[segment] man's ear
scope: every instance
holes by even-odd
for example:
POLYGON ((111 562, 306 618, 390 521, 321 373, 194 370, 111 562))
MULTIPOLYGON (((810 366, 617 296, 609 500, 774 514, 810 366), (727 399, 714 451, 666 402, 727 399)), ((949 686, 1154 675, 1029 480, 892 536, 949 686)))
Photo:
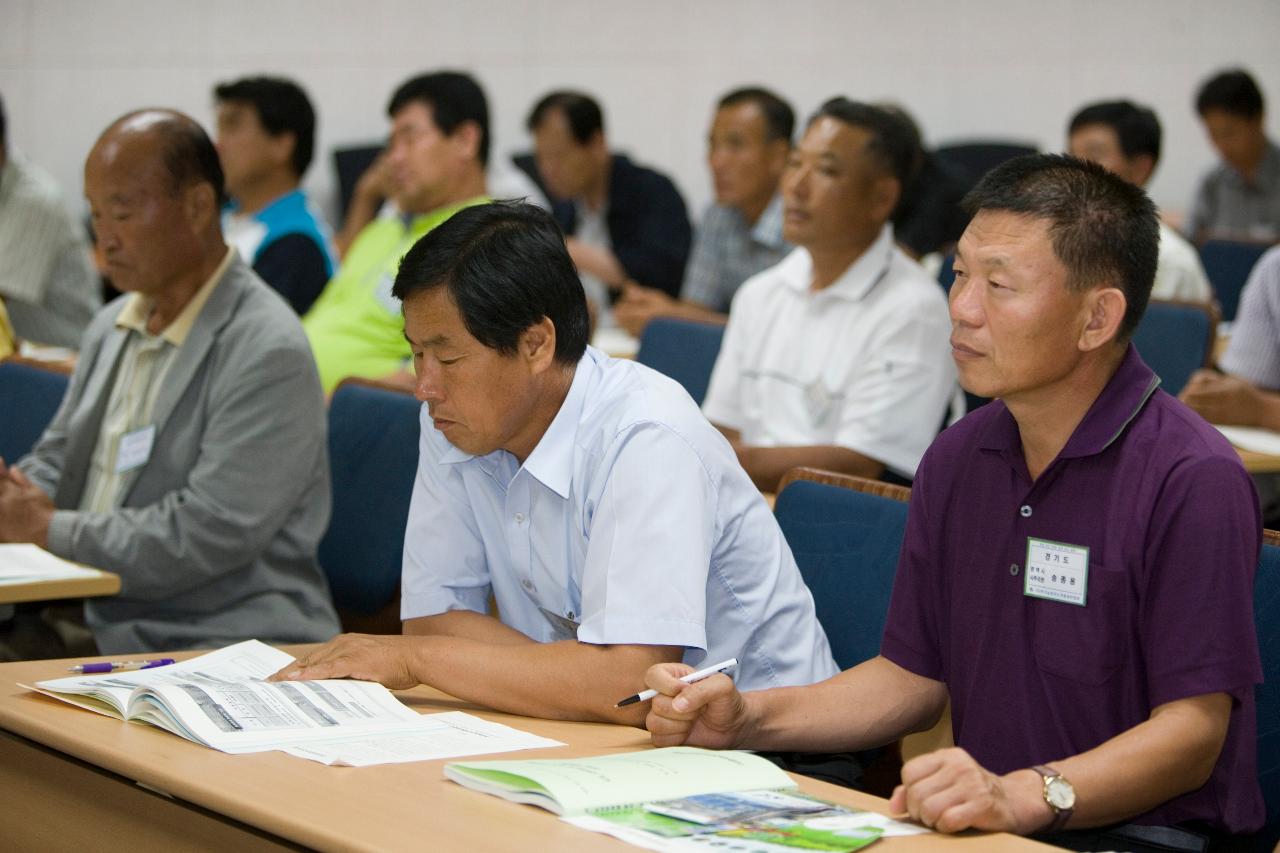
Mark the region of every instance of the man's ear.
POLYGON ((1139 154, 1130 160, 1130 172, 1131 182, 1141 187, 1149 181, 1155 169, 1156 162, 1150 154, 1139 154))
POLYGON ((197 181, 183 191, 184 212, 194 232, 198 234, 203 232, 210 226, 210 220, 220 217, 221 213, 216 195, 211 184, 204 181, 197 181))
POLYGON ((550 318, 543 316, 538 322, 525 329, 521 334, 518 346, 520 355, 528 362, 532 373, 541 373, 553 365, 555 361, 556 337, 556 329, 550 318))
POLYGON ((1123 291, 1115 287, 1098 287, 1088 292, 1085 298, 1086 321, 1081 331, 1078 343, 1079 348, 1083 353, 1095 350, 1113 341, 1117 338, 1127 307, 1127 301, 1123 291))
POLYGON ((897 206, 901 193, 901 185, 895 177, 883 175, 876 178, 872 199, 877 219, 890 220, 897 206))
POLYGON ((293 165, 292 161, 297 144, 297 135, 292 131, 284 131, 277 135, 270 136, 270 147, 272 160, 279 166, 283 166, 293 171, 293 165))
POLYGON ((481 136, 481 129, 475 121, 463 121, 455 127, 454 131, 449 135, 449 139, 454 145, 456 150, 463 155, 463 159, 478 160, 481 136))

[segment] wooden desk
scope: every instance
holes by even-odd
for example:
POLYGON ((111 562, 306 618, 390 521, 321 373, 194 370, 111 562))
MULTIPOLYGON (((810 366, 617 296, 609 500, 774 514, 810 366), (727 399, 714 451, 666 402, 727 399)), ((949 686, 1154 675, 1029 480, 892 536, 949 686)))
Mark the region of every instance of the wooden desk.
POLYGON ((0 584, 0 604, 11 604, 35 601, 49 601, 66 598, 76 598, 114 595, 119 592, 121 584, 119 576, 110 572, 96 570, 96 575, 92 577, 83 577, 55 580, 41 580, 10 584, 0 584))
MULTIPOLYGON (((305 848, 352 851, 436 850, 449 851, 622 851, 638 849, 611 838, 577 829, 536 807, 522 806, 457 786, 442 777, 443 760, 363 768, 334 768, 276 753, 229 756, 147 726, 124 724, 22 689, 15 684, 64 675, 68 662, 45 661, 0 664, 0 790, 5 791, 4 845, 10 849, 73 850, 113 848, 133 851, 189 849, 273 850, 305 848)), ((423 686, 399 695, 421 712, 461 710, 566 742, 570 746, 510 754, 519 758, 583 756, 647 748, 649 741, 645 731, 621 726, 534 720, 484 710, 423 686)), ((873 848, 886 851, 1028 851, 1052 849, 1011 835, 971 835, 965 837, 927 836, 883 840, 873 848)), ((884 800, 818 781, 800 778, 802 790, 840 803, 885 811, 884 800)))
POLYGON ((1236 447, 1236 451, 1247 470, 1252 473, 1280 473, 1280 456, 1273 455, 1247 450, 1236 447))

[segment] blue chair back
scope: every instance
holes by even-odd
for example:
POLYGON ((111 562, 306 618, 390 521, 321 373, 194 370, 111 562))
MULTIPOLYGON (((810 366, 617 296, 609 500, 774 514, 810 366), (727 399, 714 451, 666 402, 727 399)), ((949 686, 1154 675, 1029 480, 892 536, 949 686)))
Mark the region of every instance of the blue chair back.
POLYGON ((1266 805, 1267 825, 1263 832, 1265 849, 1269 850, 1280 838, 1280 532, 1266 531, 1254 587, 1255 622, 1263 667, 1264 683, 1257 688, 1255 695, 1257 723, 1259 780, 1266 805))
POLYGON ((789 474, 776 498, 775 515, 815 601, 817 615, 827 635, 837 664, 844 670, 878 655, 907 519, 907 489, 858 478, 804 471, 789 474), (859 490, 865 487, 894 497, 859 490), (793 479, 796 475, 824 480, 793 479))
POLYGON ((1133 336, 1133 343, 1144 360, 1162 380, 1161 388, 1176 396, 1183 388, 1194 371, 1209 364, 1216 336, 1217 316, 1209 307, 1193 303, 1152 300, 1133 336))
POLYGON ((679 382, 700 406, 707 391, 712 370, 719 352, 724 332, 723 325, 693 322, 668 318, 655 318, 645 327, 636 357, 638 362, 654 369, 679 382))
POLYGON ((67 389, 69 377, 62 373, 16 361, 0 361, 0 456, 7 462, 15 462, 31 450, 55 415, 67 389))
POLYGON ((1223 320, 1230 322, 1234 320, 1237 312, 1241 294, 1251 270, 1258 260, 1271 246, 1265 244, 1211 240, 1204 243, 1199 250, 1201 260, 1219 303, 1223 320))
POLYGON ((952 286, 954 282, 955 274, 953 269, 955 257, 954 253, 949 253, 942 259, 942 264, 938 271, 937 278, 945 293, 949 294, 952 286))
POLYGON ((374 614, 395 600, 400 581, 403 547, 409 504, 419 456, 419 403, 409 394, 346 382, 337 388, 329 405, 329 444, 332 484, 332 517, 319 547, 319 560, 328 578, 336 608, 364 615, 374 614))

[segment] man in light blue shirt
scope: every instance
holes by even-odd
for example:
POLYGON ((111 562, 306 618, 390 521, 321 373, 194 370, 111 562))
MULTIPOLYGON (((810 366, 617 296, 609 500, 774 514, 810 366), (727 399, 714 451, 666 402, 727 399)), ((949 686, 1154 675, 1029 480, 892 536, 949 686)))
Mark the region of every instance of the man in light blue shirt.
POLYGON ((588 347, 586 301, 558 229, 546 213, 526 204, 491 204, 464 210, 419 241, 402 262, 393 292, 404 301, 405 333, 413 349, 417 397, 423 401, 421 454, 406 536, 402 603, 406 637, 341 636, 281 674, 290 678, 362 677, 397 688, 423 683, 500 710, 545 717, 639 723, 645 708, 614 709, 614 702, 640 689, 644 670, 654 662, 681 660, 695 666, 737 657, 736 681, 746 689, 813 683, 837 672, 811 598, 772 514, 723 439, 678 384, 636 363, 615 361, 588 347), (501 619, 485 613, 492 593, 501 619))

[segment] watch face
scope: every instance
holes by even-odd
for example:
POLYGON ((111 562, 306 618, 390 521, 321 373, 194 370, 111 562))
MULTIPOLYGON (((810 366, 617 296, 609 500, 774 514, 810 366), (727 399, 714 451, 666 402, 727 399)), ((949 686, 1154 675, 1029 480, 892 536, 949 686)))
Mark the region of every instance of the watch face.
POLYGON ((1067 781, 1061 777, 1055 777, 1048 780, 1046 784, 1045 797, 1049 804, 1056 809, 1060 810, 1073 809, 1076 797, 1073 786, 1067 781))

